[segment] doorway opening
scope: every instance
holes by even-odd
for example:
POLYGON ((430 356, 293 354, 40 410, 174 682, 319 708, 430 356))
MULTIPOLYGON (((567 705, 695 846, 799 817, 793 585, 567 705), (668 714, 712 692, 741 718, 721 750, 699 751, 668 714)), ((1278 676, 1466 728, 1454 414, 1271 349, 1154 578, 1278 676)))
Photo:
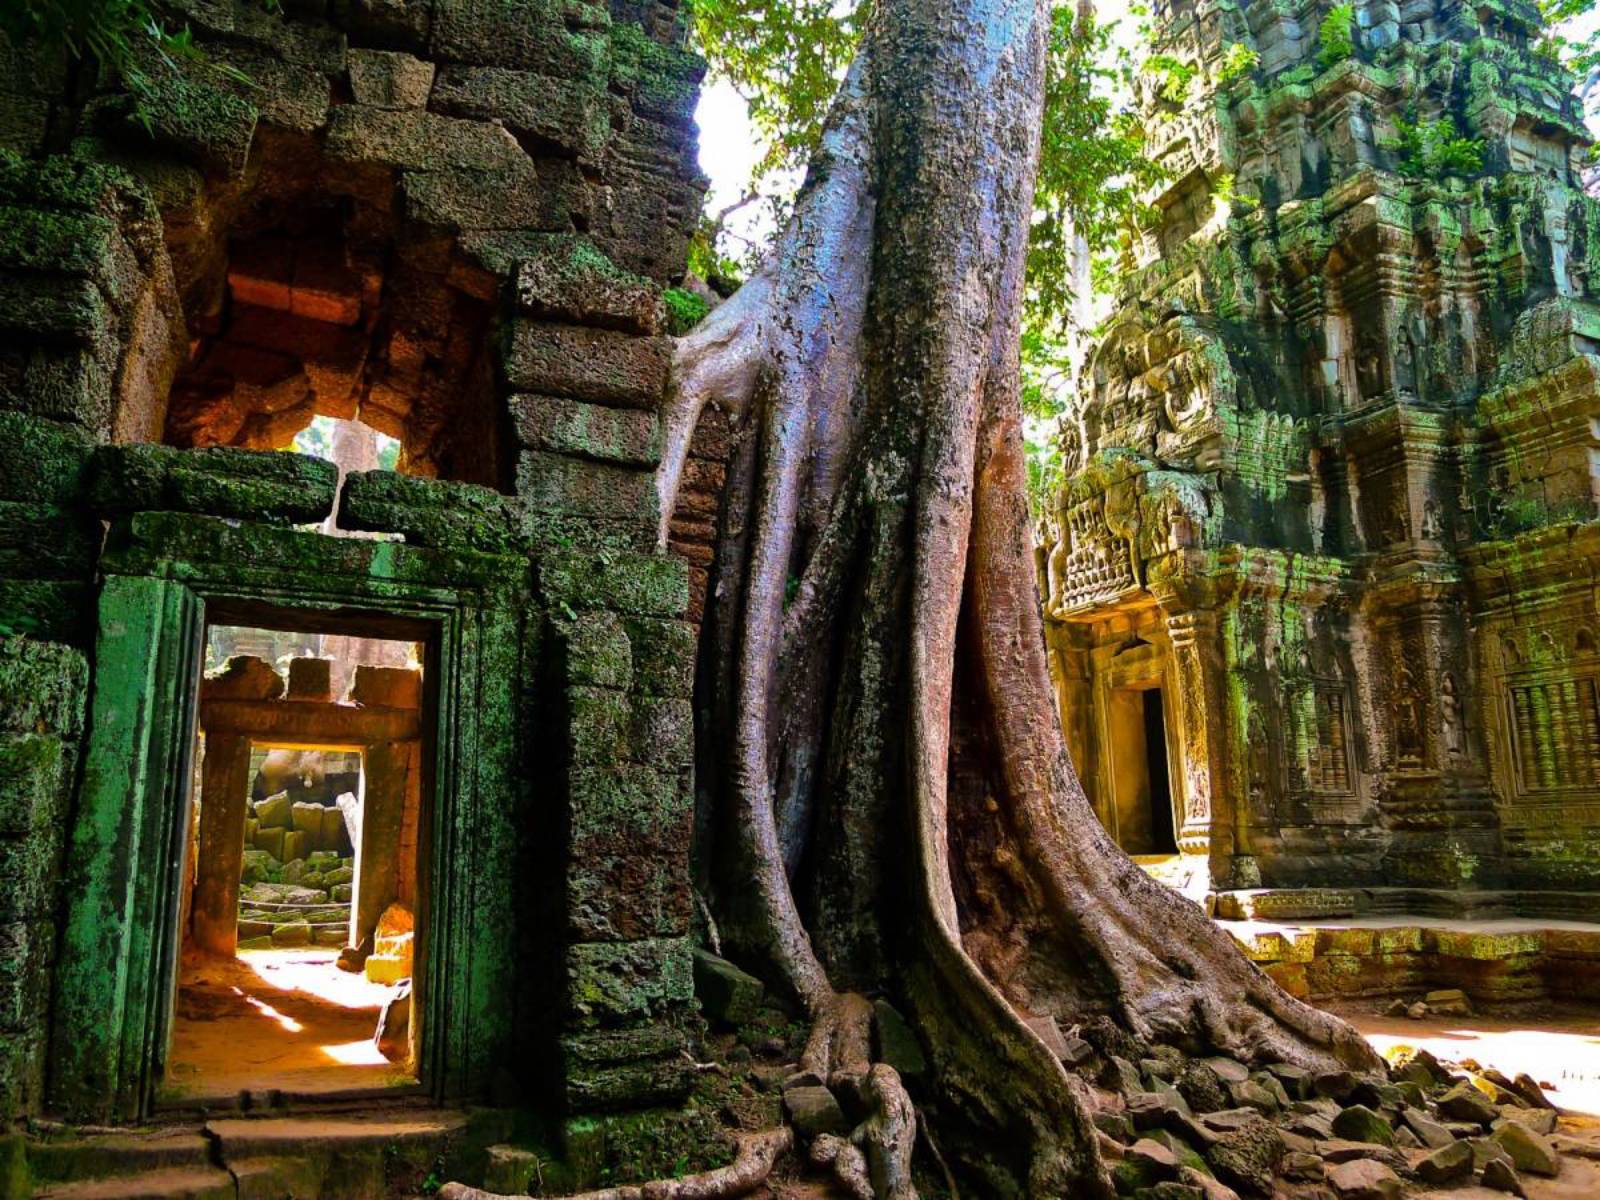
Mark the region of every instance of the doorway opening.
POLYGON ((206 669, 197 706, 195 766, 178 903, 181 955, 174 985, 172 1033, 161 1097, 170 1104, 254 1092, 310 1095, 412 1086, 418 1082, 420 1007, 412 1002, 426 889, 420 846, 425 836, 424 775, 430 761, 419 643, 382 638, 217 624, 206 629, 206 669))
POLYGON ((1158 686, 1114 689, 1109 696, 1108 717, 1116 824, 1114 833, 1119 845, 1131 856, 1178 854, 1168 759, 1163 690, 1158 686))

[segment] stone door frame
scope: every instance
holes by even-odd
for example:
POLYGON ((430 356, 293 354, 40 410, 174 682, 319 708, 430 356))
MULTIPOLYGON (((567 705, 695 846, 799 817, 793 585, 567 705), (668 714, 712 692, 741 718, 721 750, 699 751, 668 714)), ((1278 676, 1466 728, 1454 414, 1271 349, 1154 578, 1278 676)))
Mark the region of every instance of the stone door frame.
MULTIPOLYGON (((240 576, 261 574, 231 562, 187 563, 177 572, 171 563, 149 563, 153 574, 107 574, 99 601, 91 724, 80 804, 70 831, 67 917, 62 929, 51 1040, 49 1102, 52 1110, 84 1119, 139 1119, 153 1111, 170 1044, 179 948, 182 858, 186 842, 204 629, 210 624, 237 624, 403 638, 424 643, 424 741, 432 746, 423 761, 417 940, 413 1003, 419 1007, 422 1038, 417 1064, 420 1088, 438 1102, 480 1090, 504 1033, 485 1019, 475 998, 507 985, 509 968, 491 939, 503 935, 511 917, 479 899, 469 878, 470 849, 501 834, 512 797, 493 794, 498 776, 479 761, 481 714, 511 699, 483 694, 497 684, 482 662, 497 636, 521 639, 509 597, 409 580, 295 571, 281 587, 240 584, 240 576)), ((331 557, 338 556, 338 539, 318 538, 331 557)))

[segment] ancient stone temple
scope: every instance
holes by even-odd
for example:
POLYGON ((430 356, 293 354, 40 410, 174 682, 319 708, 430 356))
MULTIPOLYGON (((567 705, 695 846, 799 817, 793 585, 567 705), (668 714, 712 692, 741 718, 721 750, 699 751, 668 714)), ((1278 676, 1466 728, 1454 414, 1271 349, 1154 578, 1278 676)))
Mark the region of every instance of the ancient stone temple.
POLYGON ((1532 4, 1465 5, 1446 0, 1291 6, 1224 0, 1158 8, 1158 47, 1183 66, 1144 96, 1146 125, 1166 178, 1115 312, 1089 360, 1063 426, 1066 474, 1042 558, 1052 665, 1072 754, 1103 819, 1130 852, 1207 854, 1214 888, 1344 886, 1519 890, 1524 905, 1557 912, 1600 883, 1600 340, 1600 208, 1580 187, 1588 144, 1569 78, 1542 50, 1532 4))
POLYGON ((197 1095, 167 1075, 178 965, 194 950, 231 953, 239 938, 239 853, 284 877, 257 907, 293 907, 295 888, 356 909, 348 951, 365 955, 382 907, 398 898, 416 913, 410 1027, 420 1039, 407 1092, 441 1102, 529 1102, 583 1133, 594 1171, 610 1153, 598 1115, 676 1104, 689 1084, 684 1029, 695 1013, 689 940, 693 641, 687 564, 656 549, 658 413, 670 353, 661 290, 680 279, 702 192, 691 116, 704 66, 684 50, 684 16, 672 1, 384 0, 176 0, 200 54, 148 67, 137 87, 64 54, 0 45, 0 880, 0 1119, 43 1113, 98 1121, 135 1119, 197 1095), (398 441, 397 470, 357 469, 284 450, 316 419, 351 422, 398 441), (350 781, 304 802, 276 783, 246 794, 271 748, 334 755, 350 781), (206 631, 223 626, 265 631, 249 654, 205 667, 206 631), (349 651, 383 639, 416 649, 416 667, 385 665, 349 651), (325 656, 274 662, 274 630, 313 638, 325 656), (411 857, 392 879, 394 850, 371 849, 381 829, 411 857), (365 809, 365 831, 340 817, 340 792, 365 809), (207 874, 214 840, 235 875, 207 874))

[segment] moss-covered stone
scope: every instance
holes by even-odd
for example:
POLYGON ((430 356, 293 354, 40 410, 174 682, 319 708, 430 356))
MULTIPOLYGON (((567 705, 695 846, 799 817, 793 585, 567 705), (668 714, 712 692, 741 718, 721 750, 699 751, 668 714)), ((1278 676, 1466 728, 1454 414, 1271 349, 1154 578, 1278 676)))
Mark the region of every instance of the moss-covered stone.
POLYGON ((490 553, 514 552, 520 544, 518 506, 510 498, 489 488, 469 484, 416 478, 388 471, 373 471, 348 474, 340 496, 338 521, 341 528, 403 534, 410 544, 444 548, 452 547, 490 553))
POLYGON ((77 498, 94 448, 91 438, 79 427, 14 412, 0 412, 0 499, 42 502, 52 504, 69 503, 77 498))
POLYGON ((608 609, 633 617, 676 617, 682 614, 688 602, 687 568, 681 560, 667 555, 612 554, 592 555, 577 552, 551 552, 538 563, 538 584, 549 605, 558 612, 563 606, 579 611, 608 609))
POLYGON ((684 938, 656 938, 630 942, 581 944, 570 947, 566 954, 567 1003, 572 1029, 582 1030, 657 1019, 669 1019, 685 1012, 693 1000, 692 964, 689 943, 684 938))
POLYGON ((557 630, 560 644, 564 653, 564 676, 574 685, 628 690, 632 681, 632 657, 629 639, 620 619, 613 612, 585 613, 575 619, 558 623, 557 630))
POLYGON ((659 415, 653 411, 623 409, 546 396, 525 395, 514 397, 512 405, 519 440, 528 448, 599 461, 637 467, 654 467, 659 463, 662 450, 662 433, 659 415))
POLYGON ((104 446, 95 454, 90 489, 92 500, 103 513, 160 510, 212 514, 278 524, 318 522, 332 510, 339 472, 335 464, 307 455, 217 447, 193 450, 142 444, 104 446))

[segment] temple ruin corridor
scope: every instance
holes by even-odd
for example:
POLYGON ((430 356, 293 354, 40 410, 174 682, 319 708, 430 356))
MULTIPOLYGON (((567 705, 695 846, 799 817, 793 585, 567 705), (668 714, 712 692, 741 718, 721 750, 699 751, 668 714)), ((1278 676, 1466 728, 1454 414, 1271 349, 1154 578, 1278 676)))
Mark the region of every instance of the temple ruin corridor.
POLYGON ((198 1098, 281 1091, 308 1094, 415 1085, 419 1023, 411 1020, 419 878, 425 740, 419 719, 424 701, 421 648, 412 643, 342 634, 213 625, 206 631, 207 672, 196 707, 196 764, 178 920, 180 931, 171 1044, 159 1102, 191 1106, 198 1098))

